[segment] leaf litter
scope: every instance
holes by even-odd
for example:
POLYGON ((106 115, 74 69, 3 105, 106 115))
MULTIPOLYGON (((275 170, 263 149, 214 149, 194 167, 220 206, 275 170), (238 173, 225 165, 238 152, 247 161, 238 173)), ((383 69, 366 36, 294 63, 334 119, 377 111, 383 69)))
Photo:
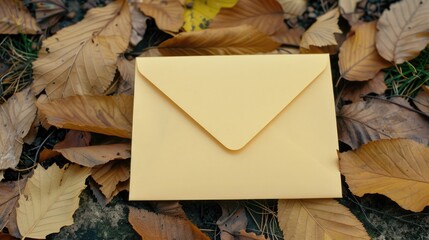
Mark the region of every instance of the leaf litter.
MULTIPOLYGON (((0 226, 4 233, 19 237, 43 238, 67 225, 73 224, 73 214, 79 206, 79 195, 88 184, 100 205, 107 206, 120 192, 128 190, 134 68, 134 57, 143 51, 143 56, 162 56, 244 54, 328 53, 340 59, 338 65, 332 61, 333 69, 346 80, 338 83, 337 117, 340 141, 353 150, 345 152, 341 147, 339 154, 341 170, 352 193, 358 196, 375 193, 386 195, 405 209, 420 212, 429 204, 425 199, 428 139, 428 66, 425 59, 429 36, 427 20, 428 5, 426 1, 414 0, 382 3, 377 10, 372 0, 342 1, 271 0, 267 1, 227 0, 221 2, 196 0, 144 0, 139 2, 113 1, 102 7, 91 8, 80 22, 53 32, 68 11, 61 0, 37 1, 32 9, 18 1, 0 1, 4 17, 0 21, 0 34, 38 34, 45 31, 38 57, 32 64, 32 90, 20 88, 3 96, 0 137, 2 146, 0 153, 0 187, 0 226), (24 170, 31 173, 28 181, 11 177, 11 172, 19 170, 21 158, 30 144, 41 150, 33 159, 33 166, 24 170), (62 142, 45 146, 56 128, 71 129, 62 142), (59 220, 46 225, 43 218, 53 213, 59 220), (165 31, 163 38, 147 28, 152 20, 157 31, 165 31), (44 131, 51 134, 40 140, 40 133, 44 131), (63 203, 60 207, 52 209, 49 204, 63 203), (341 23, 340 15, 346 19, 348 23, 341 23), (342 33, 344 41, 337 37, 342 33), (303 21, 313 18, 315 22, 303 21)), ((260 211, 276 221, 263 224, 253 214, 251 208, 226 202, 218 202, 223 214, 212 219, 213 232, 198 228, 178 201, 166 202, 153 202, 149 204, 155 212, 130 207, 129 221, 139 235, 153 239, 167 239, 174 237, 193 239, 209 239, 218 236, 221 240, 236 239, 291 239, 292 237, 322 239, 326 237, 368 239, 369 235, 363 226, 349 210, 332 199, 297 200, 278 200, 276 207, 259 205, 260 211), (275 229, 282 229, 280 238, 275 229)), ((1 64, 0 75, 13 69, 1 64)), ((36 48, 25 48, 31 52, 36 48)))

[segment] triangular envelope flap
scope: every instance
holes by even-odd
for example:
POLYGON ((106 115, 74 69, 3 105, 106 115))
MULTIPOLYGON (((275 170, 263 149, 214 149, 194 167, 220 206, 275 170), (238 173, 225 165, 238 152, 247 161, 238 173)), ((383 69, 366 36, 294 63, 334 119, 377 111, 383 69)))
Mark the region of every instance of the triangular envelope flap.
POLYGON ((156 57, 137 58, 137 66, 140 73, 175 103, 223 145, 231 150, 240 150, 274 118, 328 66, 329 56, 325 54, 316 54, 314 55, 252 55, 230 56, 156 57))

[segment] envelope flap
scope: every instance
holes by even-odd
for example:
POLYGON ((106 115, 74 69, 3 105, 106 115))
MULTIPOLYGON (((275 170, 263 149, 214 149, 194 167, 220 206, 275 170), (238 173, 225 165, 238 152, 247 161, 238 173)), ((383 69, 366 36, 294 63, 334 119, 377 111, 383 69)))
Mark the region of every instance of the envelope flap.
POLYGON ((313 81, 317 78, 322 71, 328 66, 329 55, 325 54, 307 55, 257 55, 223 56, 164 57, 157 57, 137 58, 138 71, 147 79, 223 145, 230 150, 238 150, 242 148, 255 136, 313 81))

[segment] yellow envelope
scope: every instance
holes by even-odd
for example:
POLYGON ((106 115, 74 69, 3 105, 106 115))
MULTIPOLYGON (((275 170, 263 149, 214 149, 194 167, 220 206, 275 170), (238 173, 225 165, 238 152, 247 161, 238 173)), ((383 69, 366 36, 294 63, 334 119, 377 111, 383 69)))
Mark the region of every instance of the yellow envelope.
POLYGON ((136 65, 130 192, 129 199, 134 200, 232 199, 269 199, 341 197, 341 182, 337 154, 338 142, 329 56, 324 54, 309 55, 257 55, 223 56, 161 57, 137 58, 136 65))

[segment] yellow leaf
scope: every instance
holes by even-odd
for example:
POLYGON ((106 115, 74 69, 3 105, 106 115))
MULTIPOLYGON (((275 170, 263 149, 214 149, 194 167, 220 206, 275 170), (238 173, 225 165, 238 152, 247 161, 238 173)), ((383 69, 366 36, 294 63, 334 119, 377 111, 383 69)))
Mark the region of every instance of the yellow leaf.
POLYGON ((352 28, 351 34, 341 46, 339 56, 339 64, 341 76, 351 81, 365 81, 375 77, 376 74, 382 69, 392 65, 383 59, 378 53, 375 46, 376 22, 371 22, 369 23, 363 23, 352 28))
POLYGON ((389 10, 385 10, 379 20, 377 27, 379 31, 376 37, 376 46, 381 56, 388 61, 399 64, 417 57, 422 50, 429 44, 429 1, 425 0, 404 0, 391 5, 389 10))
POLYGON ((119 0, 111 3, 105 7, 91 9, 87 14, 83 20, 76 24, 61 30, 56 34, 43 41, 42 49, 39 52, 38 59, 33 62, 33 73, 34 79, 32 87, 35 93, 39 94, 44 88, 49 99, 62 98, 75 95, 100 95, 104 93, 112 81, 116 71, 116 65, 118 54, 122 52, 127 48, 131 32, 130 13, 129 13, 127 1, 123 0, 119 0))
POLYGON ((36 104, 40 111, 45 114, 48 122, 56 127, 93 132, 109 135, 117 136, 125 138, 131 138, 133 97, 126 95, 118 95, 114 96, 74 96, 63 99, 57 99, 47 103, 38 103, 36 104))
POLYGON ((332 199, 309 199, 307 200, 278 200, 278 217, 279 225, 283 232, 285 240, 292 239, 310 239, 314 240, 321 239, 370 239, 363 226, 351 212, 345 207, 332 199))
POLYGON ((300 45, 300 47, 309 50, 311 46, 319 47, 332 46, 336 46, 337 42, 334 35, 336 33, 342 33, 338 26, 338 22, 339 14, 338 8, 331 10, 323 15, 318 17, 316 21, 303 35, 300 45))
POLYGON ((129 221, 138 234, 144 239, 157 240, 171 240, 175 239, 198 240, 208 240, 210 239, 203 233, 193 224, 188 220, 182 218, 159 214, 154 213, 141 209, 130 207, 129 217, 129 221))
POLYGON ((231 8, 236 4, 238 0, 186 0, 186 7, 184 17, 184 22, 183 29, 188 32, 192 31, 196 31, 204 29, 208 26, 210 21, 217 15, 221 8, 231 8))
POLYGON ((0 34, 16 34, 20 33, 29 34, 35 34, 40 32, 40 28, 37 25, 35 20, 28 11, 24 4, 22 0, 0 0, 0 34))
POLYGON ((140 5, 140 10, 144 12, 145 14, 154 18, 157 25, 161 30, 169 31, 174 32, 178 32, 183 24, 184 8, 178 0, 144 0, 140 5))
POLYGON ((248 54, 272 51, 277 48, 280 44, 275 42, 265 35, 248 25, 243 25, 243 26, 219 29, 211 29, 195 32, 187 32, 181 33, 172 38, 165 41, 159 45, 158 49, 161 54, 169 56, 192 55, 213 55, 244 54, 248 54))
POLYGON ((352 193, 359 196, 369 193, 377 193, 385 195, 395 201, 403 208, 417 212, 422 211, 429 203, 429 147, 407 139, 394 139, 390 140, 380 140, 366 144, 357 150, 339 153, 340 161, 340 169, 346 180, 352 193))
POLYGON ((128 180, 130 176, 130 161, 118 160, 120 161, 112 161, 106 164, 99 166, 93 168, 91 175, 95 182, 102 186, 100 189, 104 196, 108 199, 112 197, 116 190, 118 185, 119 184, 128 180))
POLYGON ((112 160, 119 159, 126 159, 131 157, 131 148, 130 144, 120 143, 122 144, 97 145, 93 146, 81 147, 75 147, 56 149, 55 148, 52 150, 62 154, 65 158, 74 163, 84 166, 89 167, 93 167, 97 165, 101 165, 106 163, 112 160))
POLYGON ((0 170, 10 168, 14 168, 19 162, 23 144, 23 140, 29 131, 36 116, 37 108, 36 110, 35 103, 36 99, 31 91, 27 88, 8 99, 6 103, 0 105, 0 170))
POLYGON ((300 15, 304 13, 306 9, 307 1, 308 0, 277 0, 280 4, 281 5, 284 12, 284 17, 287 18, 295 17, 300 15))
POLYGON ((19 231, 24 238, 34 238, 43 239, 49 234, 59 231, 61 227, 73 224, 73 215, 75 211, 79 206, 79 195, 86 186, 85 181, 90 173, 90 169, 81 167, 77 165, 73 165, 60 169, 55 163, 46 170, 40 164, 36 169, 33 176, 29 179, 23 193, 18 200, 19 206, 17 209, 17 220, 19 231))
POLYGON ((233 27, 243 25, 251 25, 263 33, 269 35, 271 35, 278 31, 285 26, 283 19, 283 10, 279 3, 275 0, 240 0, 234 7, 230 8, 221 9, 217 16, 213 19, 208 28, 220 28, 233 27))

